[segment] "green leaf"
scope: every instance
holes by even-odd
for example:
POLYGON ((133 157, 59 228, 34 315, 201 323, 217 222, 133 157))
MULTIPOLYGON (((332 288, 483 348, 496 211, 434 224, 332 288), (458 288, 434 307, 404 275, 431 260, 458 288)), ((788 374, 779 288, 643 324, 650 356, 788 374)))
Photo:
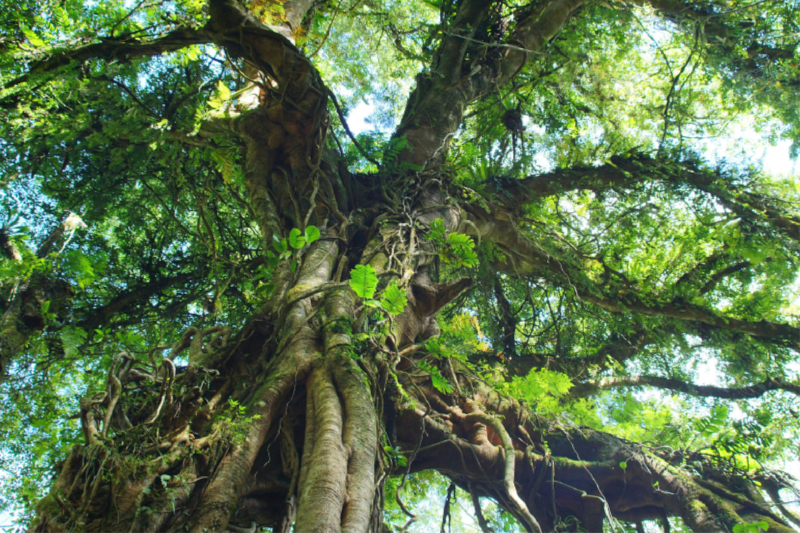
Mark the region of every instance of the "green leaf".
POLYGON ((306 239, 301 233, 299 229, 293 228, 290 232, 288 241, 290 246, 298 250, 304 247, 306 243, 306 239))
POLYGON ((767 253, 755 248, 744 248, 740 250, 740 255, 754 265, 757 265, 763 262, 767 257, 767 253))
POLYGON ((288 247, 286 239, 280 239, 277 235, 273 235, 273 239, 274 241, 273 246, 278 253, 280 254, 287 251, 288 247))
POLYGON ((46 46, 45 42, 34 32, 22 24, 21 29, 25 36, 32 45, 37 48, 42 48, 46 46))
POLYGON ((445 263, 460 264, 469 267, 477 266, 478 262, 477 254, 474 251, 474 242, 468 235, 457 233, 450 233, 447 237, 444 248, 440 253, 440 256, 445 263))
POLYGON ((443 220, 439 218, 437 218, 430 223, 430 230, 429 237, 433 240, 441 239, 445 236, 446 231, 443 220))
POLYGON ((402 313, 407 303, 406 291, 400 289, 396 282, 392 281, 383 292, 382 297, 380 302, 382 307, 391 315, 398 315, 402 313))
POLYGON ((225 101, 230 100, 231 96, 231 92, 229 88, 220 80, 217 84, 217 92, 218 96, 221 101, 225 101))
POLYGON ((308 244, 311 244, 320 238, 321 234, 318 228, 314 226, 308 226, 305 231, 305 239, 308 244))
POLYGON ((622 468, 624 471, 627 467, 627 462, 623 461, 622 460, 619 464, 620 468, 622 468))
POLYGON ((447 380, 440 374, 432 374, 432 383, 435 388, 441 392, 447 394, 451 393, 453 390, 453 388, 447 380))
POLYGON ((453 391, 453 387, 441 373, 439 369, 423 360, 419 364, 421 370, 429 374, 430 373, 432 385, 438 390, 443 393, 448 394, 453 391))
POLYGON ((369 299, 373 298, 377 288, 378 280, 374 267, 367 265, 358 265, 350 271, 350 286, 359 298, 369 299))
POLYGON ((75 326, 65 326, 60 332, 61 339, 65 355, 72 357, 80 354, 78 347, 85 342, 88 336, 87 332, 82 328, 75 326))

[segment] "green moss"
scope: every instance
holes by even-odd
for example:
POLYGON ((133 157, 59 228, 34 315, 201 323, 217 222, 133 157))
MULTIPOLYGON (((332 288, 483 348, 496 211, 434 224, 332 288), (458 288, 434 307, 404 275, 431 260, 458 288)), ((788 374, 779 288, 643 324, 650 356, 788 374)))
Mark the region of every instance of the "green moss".
POLYGON ((352 326, 350 321, 346 317, 342 317, 335 320, 329 324, 328 328, 330 332, 339 334, 343 334, 352 335, 352 326))
POLYGON ((56 500, 52 495, 48 494, 39 502, 38 507, 38 516, 55 516, 60 514, 61 510, 56 500))

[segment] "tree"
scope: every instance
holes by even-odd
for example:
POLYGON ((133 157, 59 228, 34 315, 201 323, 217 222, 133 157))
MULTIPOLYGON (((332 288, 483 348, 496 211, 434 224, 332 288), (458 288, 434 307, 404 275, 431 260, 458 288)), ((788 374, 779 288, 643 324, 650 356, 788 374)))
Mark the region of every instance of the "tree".
POLYGON ((0 364, 3 374, 5 455, 23 474, 7 483, 32 513, 30 531, 317 531, 378 532, 402 530, 408 475, 435 469, 449 479, 442 531, 456 487, 470 494, 481 530, 492 531, 480 502, 488 498, 527 531, 642 530, 644 521, 676 522, 693 531, 791 531, 800 521, 782 501, 792 479, 769 466, 800 451, 794 396, 800 391, 796 365, 800 342, 796 310, 800 218, 797 179, 770 177, 740 158, 714 163, 701 143, 747 120, 778 138, 800 139, 797 46, 800 11, 795 2, 633 2, 447 0, 421 2, 288 0, 242 4, 229 0, 124 3, 22 2, 3 7, 2 70, 2 308, 0 364), (360 99, 368 99, 384 132, 354 136, 345 117, 360 99), (700 363, 714 361, 722 375, 716 385, 697 384, 700 363), (669 402, 630 393, 643 386, 675 394, 669 402), (42 500, 38 485, 55 463, 58 470, 42 500))

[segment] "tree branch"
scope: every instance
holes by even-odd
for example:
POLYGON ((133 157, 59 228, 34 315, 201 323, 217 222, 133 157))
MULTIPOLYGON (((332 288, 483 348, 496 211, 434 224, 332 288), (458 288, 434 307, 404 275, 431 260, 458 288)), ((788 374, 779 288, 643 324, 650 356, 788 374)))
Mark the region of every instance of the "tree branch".
POLYGON ((520 276, 536 274, 574 293, 578 299, 595 305, 612 313, 639 313, 644 315, 665 317, 708 325, 718 329, 743 333, 798 350, 800 346, 800 329, 785 324, 762 321, 756 322, 724 315, 714 310, 679 300, 662 301, 654 300, 655 296, 642 297, 625 286, 612 294, 589 278, 581 268, 576 268, 568 253, 556 255, 538 245, 520 232, 513 216, 500 208, 488 213, 478 206, 466 205, 472 223, 467 230, 484 240, 489 240, 499 247, 506 256, 507 262, 494 264, 496 269, 520 276))
POLYGON ((767 392, 774 390, 783 390, 800 396, 800 384, 778 379, 769 378, 760 383, 740 388, 733 388, 695 385, 678 379, 644 375, 640 376, 609 377, 580 383, 574 386, 570 393, 571 398, 580 398, 590 396, 609 388, 648 386, 675 391, 698 397, 710 397, 736 400, 762 397, 767 392))
POLYGON ((122 39, 106 38, 97 43, 92 44, 72 50, 68 50, 54 54, 49 58, 37 63, 25 74, 11 81, 4 86, 6 90, 28 81, 32 75, 47 73, 74 62, 81 64, 91 59, 98 58, 123 62, 142 57, 149 57, 178 50, 187 46, 198 44, 205 44, 212 41, 212 34, 205 29, 179 28, 168 33, 162 37, 151 40, 143 40, 132 38, 122 39))
POLYGON ((524 205, 538 199, 575 190, 588 190, 599 192, 607 190, 628 189, 647 182, 659 181, 670 184, 688 186, 714 197, 733 213, 752 224, 761 225, 767 222, 773 230, 800 244, 800 217, 787 212, 780 207, 780 200, 756 192, 738 189, 728 178, 715 171, 700 168, 692 161, 677 162, 664 159, 655 159, 646 155, 635 155, 630 157, 613 157, 605 165, 562 170, 518 180, 505 180, 493 182, 488 190, 495 202, 517 213, 524 205))
POLYGON ((122 312, 126 312, 130 307, 139 302, 149 298, 157 294, 170 287, 187 282, 198 275, 195 273, 184 273, 169 277, 157 279, 154 281, 137 287, 122 293, 107 304, 95 310, 77 325, 88 332, 100 326, 108 323, 109 319, 122 312))
POLYGON ((393 138, 405 137, 407 145, 401 156, 402 161, 417 167, 428 168, 444 161, 449 141, 463 121, 464 113, 469 104, 513 79, 531 57, 539 52, 558 32, 585 0, 554 0, 541 10, 529 10, 517 24, 515 30, 502 42, 483 42, 475 38, 479 29, 493 20, 491 13, 492 3, 480 0, 465 0, 460 5, 458 13, 445 33, 445 37, 436 53, 429 73, 417 75, 417 85, 408 100, 403 118, 393 138), (486 53, 491 48, 499 53, 486 53))

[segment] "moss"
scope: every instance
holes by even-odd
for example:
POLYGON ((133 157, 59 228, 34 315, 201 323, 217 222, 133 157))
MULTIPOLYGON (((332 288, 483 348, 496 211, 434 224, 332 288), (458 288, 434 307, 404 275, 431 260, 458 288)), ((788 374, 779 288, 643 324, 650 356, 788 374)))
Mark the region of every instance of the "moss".
POLYGON ((60 514, 61 510, 55 498, 51 494, 47 494, 39 503, 37 507, 39 516, 56 516, 60 514))
POLYGON ((694 499, 689 502, 688 505, 689 510, 694 514, 697 513, 708 513, 708 508, 704 503, 698 499, 694 499))
POLYGON ((586 470, 591 468, 596 465, 590 461, 579 460, 575 460, 563 457, 553 456, 552 459, 555 464, 555 468, 568 469, 575 469, 586 470))
POLYGON ((352 326, 349 320, 345 317, 341 317, 333 321, 328 327, 329 331, 333 333, 352 335, 352 326))

